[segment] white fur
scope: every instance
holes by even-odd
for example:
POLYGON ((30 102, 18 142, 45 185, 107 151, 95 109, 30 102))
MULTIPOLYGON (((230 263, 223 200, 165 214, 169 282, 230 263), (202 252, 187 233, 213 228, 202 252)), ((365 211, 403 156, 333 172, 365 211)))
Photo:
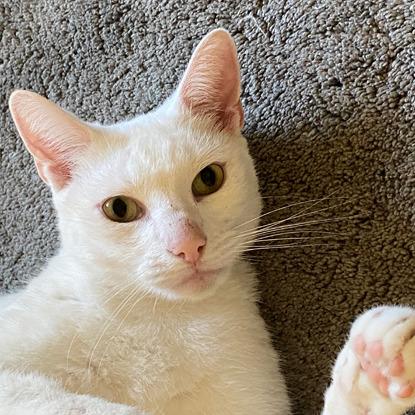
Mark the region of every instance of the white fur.
MULTIPOLYGON (((248 265, 241 261, 241 255, 257 226, 261 205, 254 168, 245 140, 235 126, 242 121, 237 117, 223 128, 213 127, 209 114, 195 114, 181 105, 178 93, 154 112, 114 126, 84 125, 29 93, 19 92, 12 99, 12 113, 29 150, 42 164, 38 171, 51 186, 58 215, 62 247, 45 270, 22 291, 1 301, 0 324, 0 414, 84 414, 219 415, 288 415, 290 411, 285 385, 278 367, 278 359, 257 308, 254 276, 248 265), (213 270, 211 281, 188 280, 194 267, 166 249, 166 239, 182 220, 193 221, 203 230, 207 242, 199 265, 202 270, 213 270), (144 209, 144 217, 129 223, 118 223, 108 220, 100 209, 104 201, 115 195, 125 195, 137 200, 144 209), (192 195, 192 181, 201 170, 212 162, 222 164, 226 179, 220 190, 200 200, 192 195), (38 128, 44 117, 56 117, 47 130, 38 128), (62 147, 54 132, 61 124, 64 132, 62 147), (75 122, 74 147, 71 143, 70 125, 75 122), (70 170, 70 176, 63 179, 58 175, 70 170), (25 110, 32 118, 25 124, 25 110)), ((220 42, 228 36, 219 32, 220 42)))

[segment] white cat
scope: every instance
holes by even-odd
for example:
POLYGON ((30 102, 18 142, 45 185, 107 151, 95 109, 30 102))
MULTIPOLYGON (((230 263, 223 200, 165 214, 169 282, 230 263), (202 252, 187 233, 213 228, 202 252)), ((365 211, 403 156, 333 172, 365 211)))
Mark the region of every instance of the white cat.
POLYGON ((0 360, 3 372, 0 382, 0 414, 120 414, 124 413, 176 415, 221 414, 289 414, 289 405, 284 381, 279 371, 277 357, 255 303, 255 284, 252 270, 241 259, 242 252, 253 240, 261 207, 257 181, 245 139, 241 135, 243 115, 240 99, 239 69, 235 47, 227 32, 220 30, 210 34, 199 45, 175 94, 155 111, 130 121, 110 126, 88 125, 32 92, 15 91, 10 98, 10 109, 20 134, 33 157, 40 175, 51 187, 58 214, 62 247, 43 272, 23 291, 4 298, 4 307, 0 314, 0 360))
MULTIPOLYGON (((226 31, 216 30, 209 34, 196 49, 178 89, 169 100, 152 112, 127 122, 106 126, 85 123, 32 92, 15 91, 10 98, 10 108, 19 133, 33 156, 41 178, 50 185, 58 214, 62 247, 44 271, 21 292, 2 297, 0 301, 0 415, 102 414, 197 415, 288 415, 290 411, 286 388, 278 367, 278 359, 257 308, 254 275, 240 256, 254 241, 261 205, 253 163, 241 133, 243 114, 240 98, 239 70, 235 46, 226 31)), ((334 372, 333 382, 326 395, 325 415, 372 413, 377 403, 390 405, 386 414, 398 414, 397 406, 414 401, 411 386, 404 378, 405 368, 415 375, 415 364, 409 363, 410 353, 383 340, 383 350, 368 364, 374 342, 387 338, 383 323, 378 331, 383 337, 376 340, 362 322, 370 318, 365 315, 356 324, 351 339, 340 356, 334 372), (395 394, 389 400, 382 379, 369 371, 384 362, 383 355, 396 366, 393 375, 402 379, 400 388, 385 375, 395 394)), ((385 309, 385 313, 410 313, 412 325, 403 333, 410 333, 415 326, 414 312, 409 309, 385 309)), ((394 331, 396 320, 386 318, 394 331)))

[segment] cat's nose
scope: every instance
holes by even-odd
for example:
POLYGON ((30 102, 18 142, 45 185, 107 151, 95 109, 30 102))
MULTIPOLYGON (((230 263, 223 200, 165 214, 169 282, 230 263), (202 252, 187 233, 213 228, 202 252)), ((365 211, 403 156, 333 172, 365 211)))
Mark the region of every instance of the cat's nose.
POLYGON ((195 224, 190 223, 188 220, 179 225, 181 225, 169 239, 168 237, 167 246, 168 251, 188 262, 193 264, 197 263, 202 255, 206 242, 206 236, 200 228, 195 224))

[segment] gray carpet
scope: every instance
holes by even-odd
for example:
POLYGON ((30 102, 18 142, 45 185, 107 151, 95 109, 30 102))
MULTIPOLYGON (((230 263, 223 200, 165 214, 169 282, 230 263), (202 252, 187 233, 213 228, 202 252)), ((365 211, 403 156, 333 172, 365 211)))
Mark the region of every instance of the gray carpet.
POLYGON ((7 107, 7 99, 12 89, 25 88, 42 94, 85 119, 111 123, 153 108, 173 91, 196 44, 210 29, 226 27, 234 37, 240 56, 246 119, 245 133, 257 163, 266 211, 292 205, 275 213, 267 221, 288 219, 283 225, 308 222, 285 231, 303 230, 286 236, 302 238, 275 242, 294 246, 259 251, 251 256, 258 270, 262 295, 262 311, 284 360, 283 365, 296 414, 315 414, 321 407, 323 391, 328 382, 331 364, 342 344, 354 315, 376 303, 414 304, 415 231, 415 1, 356 0, 204 1, 151 0, 87 1, 40 0, 34 1, 1 0, 0 5, 0 118, 1 198, 0 202, 1 240, 1 285, 5 291, 21 284, 39 270, 58 245, 54 216, 48 189, 38 177, 30 158, 16 134, 7 107))

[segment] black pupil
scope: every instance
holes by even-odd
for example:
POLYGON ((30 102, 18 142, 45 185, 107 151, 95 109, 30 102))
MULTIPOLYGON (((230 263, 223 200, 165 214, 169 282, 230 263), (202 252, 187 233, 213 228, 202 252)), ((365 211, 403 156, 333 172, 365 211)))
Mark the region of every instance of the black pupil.
POLYGON ((115 215, 121 218, 125 217, 127 210, 127 206, 125 202, 122 199, 118 198, 114 200, 113 204, 112 209, 115 215))
POLYGON ((206 186, 210 187, 215 185, 216 179, 216 175, 212 168, 208 167, 207 167, 202 170, 201 169, 200 176, 202 181, 206 186))

